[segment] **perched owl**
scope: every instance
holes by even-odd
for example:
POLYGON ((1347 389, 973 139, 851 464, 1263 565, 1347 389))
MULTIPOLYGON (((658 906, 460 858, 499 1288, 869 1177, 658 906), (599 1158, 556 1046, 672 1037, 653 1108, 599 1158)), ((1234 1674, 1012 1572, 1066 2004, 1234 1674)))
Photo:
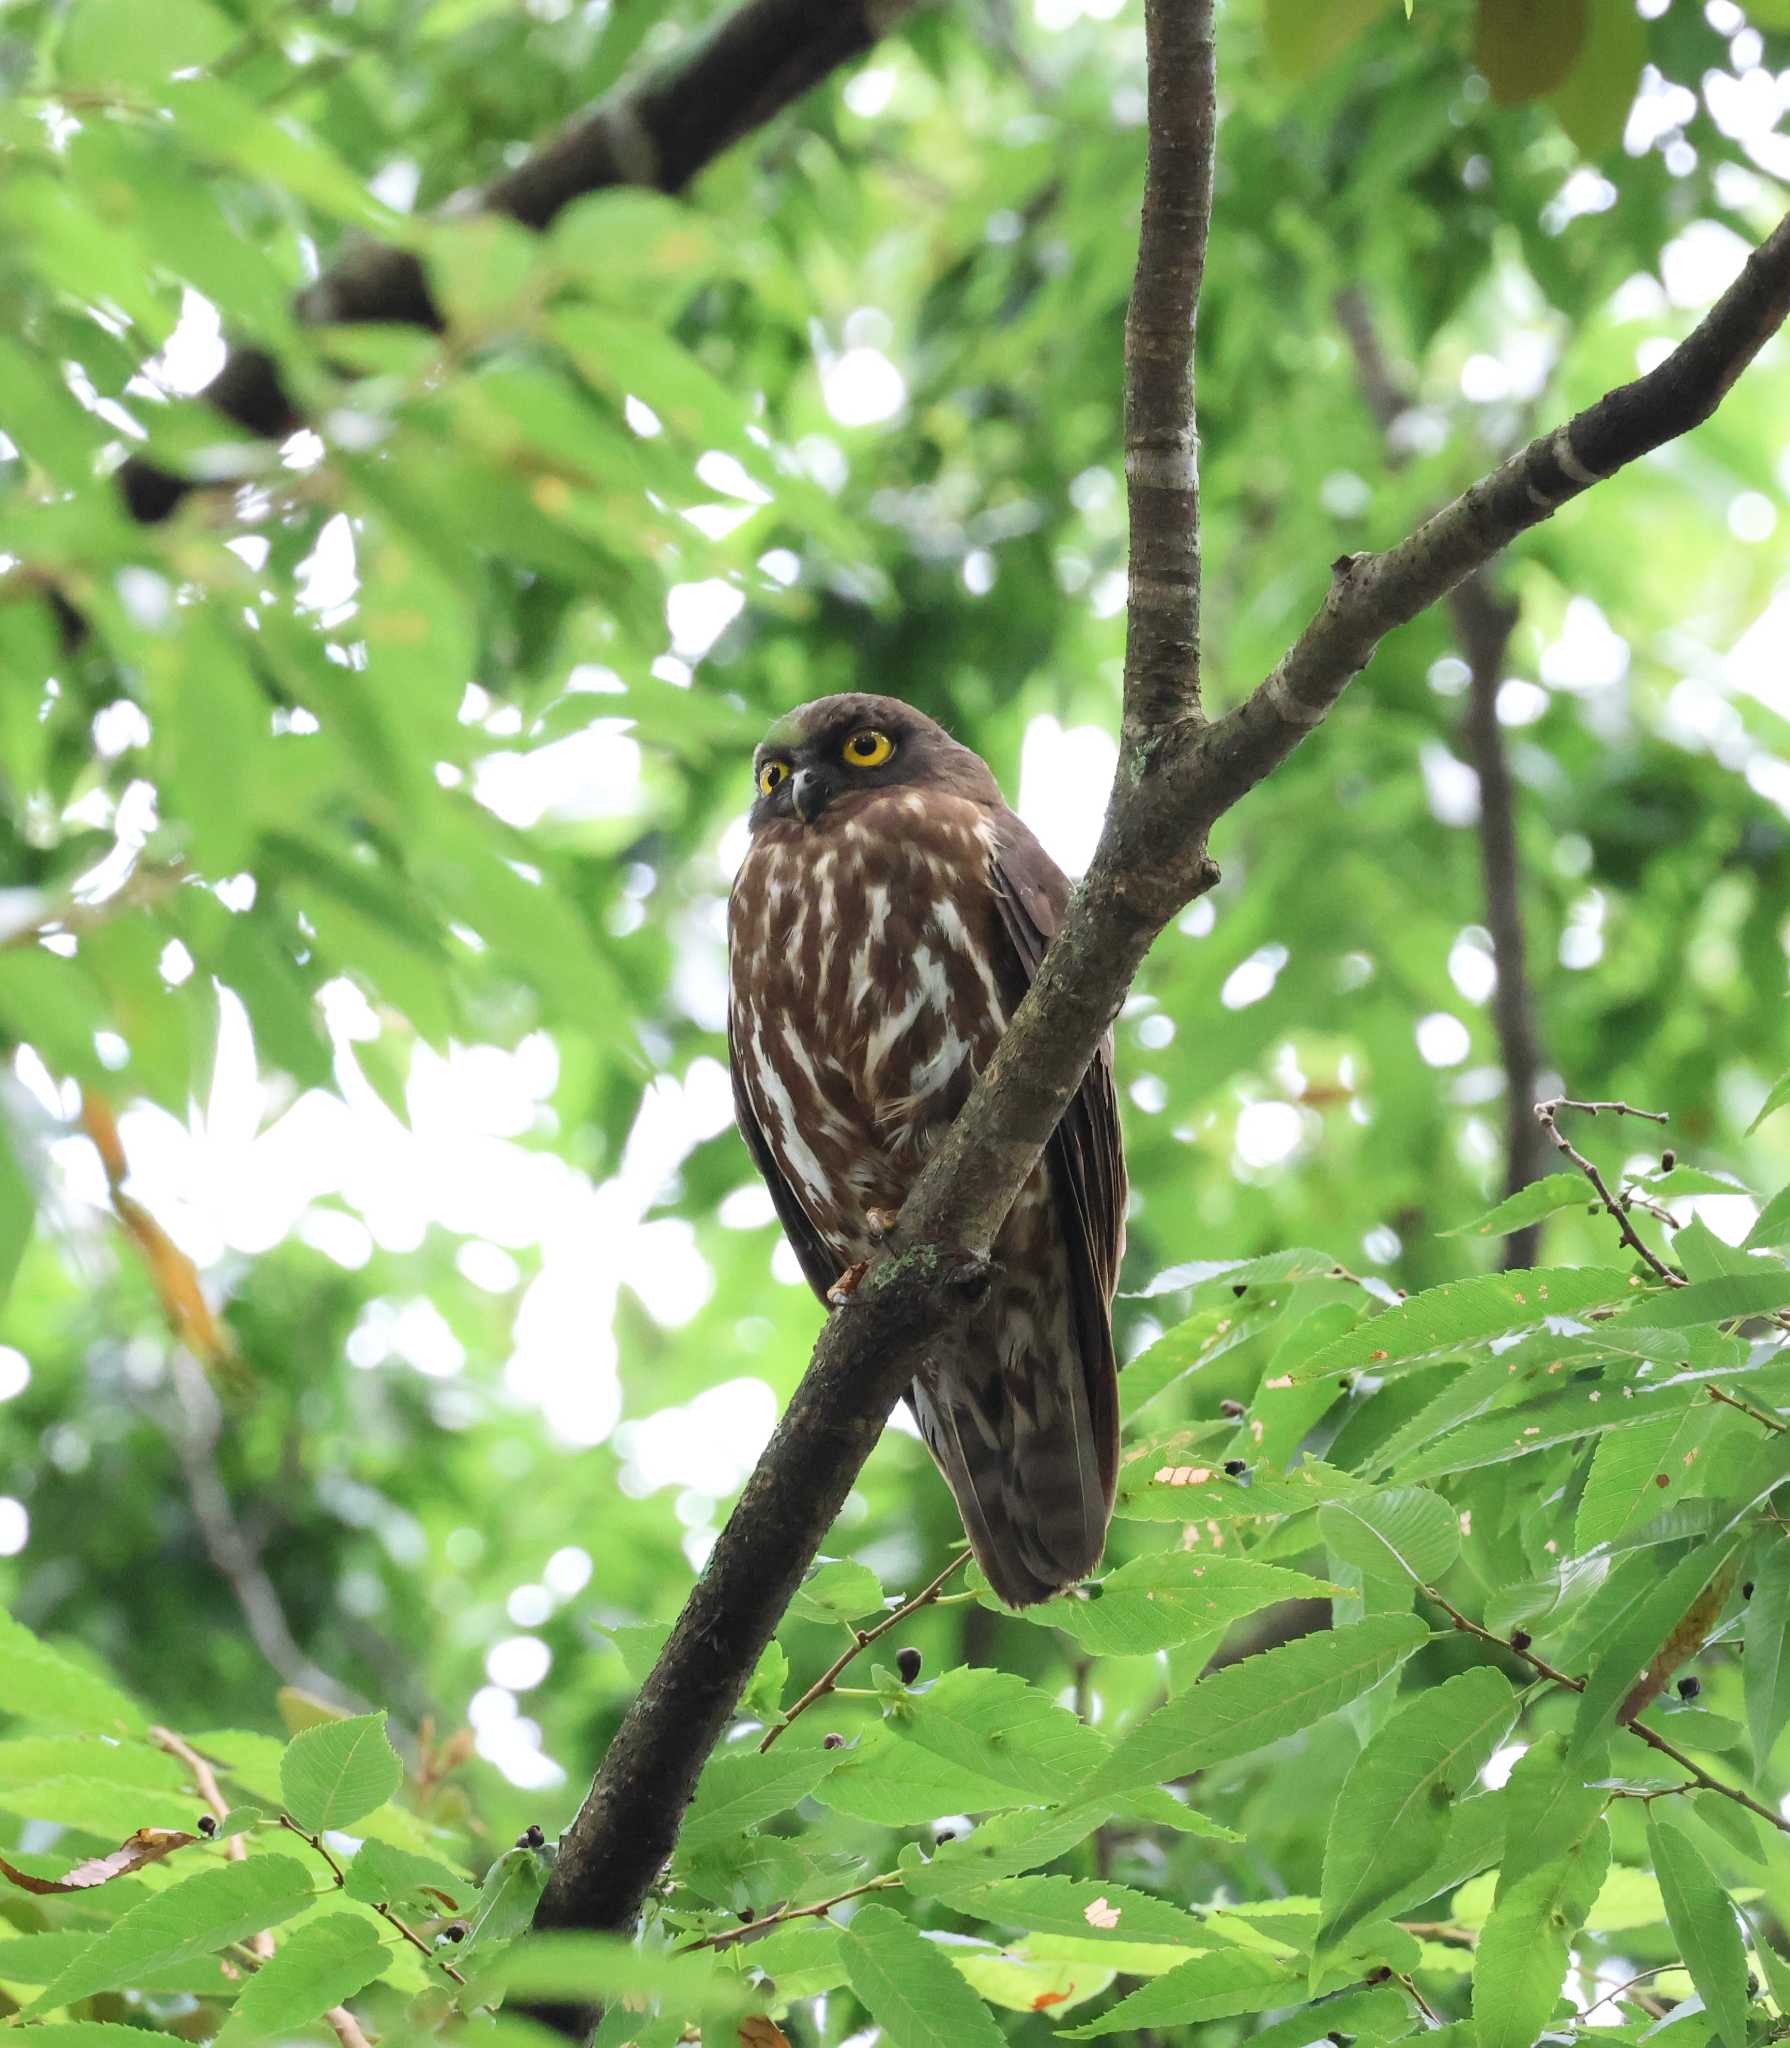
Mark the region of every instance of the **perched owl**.
MULTIPOLYGON (((855 693, 818 700, 787 715, 756 751, 750 847, 730 895, 730 1061, 738 1122, 810 1285, 836 1302, 894 1220, 934 1141, 960 1109, 1039 965, 1069 898, 1069 882, 1004 800, 987 765, 929 718, 893 698, 855 693)), ((1110 1311, 1123 1243, 1126 1182, 1108 1044, 1103 1047, 994 1243, 994 1285, 964 1332, 927 1360, 906 1395, 994 1591, 1014 1607, 1040 1602, 1086 1575, 1100 1559, 1115 1486, 1118 1410, 1110 1311)))

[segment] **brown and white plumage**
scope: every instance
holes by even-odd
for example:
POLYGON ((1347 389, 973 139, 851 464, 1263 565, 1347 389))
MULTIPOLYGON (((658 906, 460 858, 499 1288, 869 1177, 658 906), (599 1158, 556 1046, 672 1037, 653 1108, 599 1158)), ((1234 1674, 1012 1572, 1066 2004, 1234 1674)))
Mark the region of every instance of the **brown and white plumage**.
MULTIPOLYGON (((751 843, 730 897, 730 1059, 739 1124, 808 1280, 824 1301, 842 1274, 873 1251, 881 1217, 898 1212, 931 1144, 961 1107, 1036 970, 1068 900, 1069 882, 1002 797, 986 765, 928 718, 893 699, 857 694, 820 700, 787 716, 758 749, 751 843)), ((961 1340, 928 1361, 908 1392, 922 1434, 951 1487, 978 1559, 997 1593, 1012 1606, 1039 1602, 1092 1570, 1102 1550, 1115 1484, 1119 1411, 1109 1312, 1122 1248, 1126 1184, 1108 1046, 1103 1048, 995 1242, 996 1281, 961 1340)))

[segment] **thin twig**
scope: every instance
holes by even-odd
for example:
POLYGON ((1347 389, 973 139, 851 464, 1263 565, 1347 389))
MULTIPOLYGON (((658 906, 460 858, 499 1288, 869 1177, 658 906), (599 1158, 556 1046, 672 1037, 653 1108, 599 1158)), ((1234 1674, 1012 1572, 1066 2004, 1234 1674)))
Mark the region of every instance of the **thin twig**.
POLYGON ((341 2048, 373 2048, 367 2036, 354 2016, 344 2006, 335 2006, 322 2015, 323 2020, 335 2033, 341 2048))
MULTIPOLYGON (((413 1929, 393 1911, 387 1902, 372 1903, 372 1910, 428 1960, 436 1964, 456 1983, 465 1985, 466 1979, 413 1929)), ((344 1869, 323 1841, 321 1835, 304 1829, 289 1814, 282 1812, 279 1817, 280 1827, 295 1834, 319 1854, 330 1869, 335 1887, 339 1889, 346 1887, 346 1875, 344 1869)))
POLYGON ((903 1882, 901 1872, 889 1872, 811 1905, 788 1907, 732 1929, 685 1944, 677 1953, 691 1953, 701 1950, 718 1950, 756 1937, 784 1924, 811 1917, 824 1917, 837 1905, 871 1892, 891 1888, 903 1882))
MULTIPOLYGON (((152 1726, 148 1733, 156 1745, 182 1763, 192 1775, 196 1789, 211 1813, 220 1822, 227 1818, 228 1807, 211 1764, 174 1732, 164 1727, 152 1726)), ((262 1929, 248 1937, 248 1950, 258 1963, 274 1955, 274 1941, 271 1932, 262 1929)), ((227 1860, 244 1860, 247 1852, 246 1838, 239 1833, 228 1838, 224 1845, 227 1860)))
POLYGON ((944 1585, 966 1562, 969 1554, 967 1549, 952 1560, 924 1589, 889 1614, 884 1620, 868 1631, 855 1631, 852 1644, 793 1705, 784 1719, 768 1729, 759 1746, 761 1753, 768 1750, 793 1722, 821 1699, 836 1690, 839 1677, 856 1657, 917 1611, 936 1601, 944 1585))
POLYGON ((1706 1396, 1711 1400, 1733 1408, 1755 1420, 1773 1433, 1785 1433, 1787 1425, 1783 1422, 1739 1396, 1712 1383, 1705 1386, 1706 1396))
POLYGON ((1431 2028, 1438 2028, 1443 2024, 1439 2015, 1425 1998, 1410 1975, 1394 1972, 1394 1980, 1409 1994, 1431 2028))
POLYGON ((1597 1167, 1571 1143, 1558 1126, 1559 1113, 1568 1109, 1595 1115, 1603 1111, 1638 1116, 1659 1123, 1668 1121, 1666 1114, 1637 1110, 1624 1103, 1597 1103, 1557 1098, 1535 1104, 1535 1118, 1551 1142, 1586 1176, 1604 1208, 1616 1223, 1622 1239, 1663 1281, 1676 1288, 1687 1284, 1684 1277, 1669 1267, 1637 1233, 1625 1206, 1615 1197, 1597 1167))
MULTIPOLYGON (((1790 1820, 1752 1798, 1749 1794, 1712 1776, 1668 1739, 1637 1718, 1625 1724, 1629 1731, 1657 1752, 1670 1758, 1694 1780, 1694 1789, 1708 1790, 1743 1806, 1782 1832, 1790 1834, 1790 1820)), ((1521 1659, 1544 1678, 1576 1693, 1583 1693, 1586 1681, 1556 1669, 1540 1657, 1527 1643, 1520 1644, 1473 1621, 1433 1586, 1421 1585, 1422 1593, 1447 1613, 1456 1628, 1521 1659)))

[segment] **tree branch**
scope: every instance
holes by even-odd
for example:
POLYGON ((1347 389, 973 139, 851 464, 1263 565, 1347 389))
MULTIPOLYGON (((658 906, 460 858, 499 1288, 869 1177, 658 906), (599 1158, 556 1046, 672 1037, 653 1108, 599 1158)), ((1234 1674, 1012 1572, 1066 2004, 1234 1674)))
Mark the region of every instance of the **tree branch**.
MULTIPOLYGON (((1463 740, 1478 780, 1480 804, 1477 832, 1496 978, 1491 1007, 1505 1079, 1505 1196, 1538 1178, 1546 1161, 1545 1145, 1529 1110, 1537 1097, 1540 1060, 1533 996, 1527 969, 1513 780, 1496 708, 1508 647, 1520 614, 1517 604, 1502 594, 1486 570, 1469 575, 1448 595, 1455 636, 1470 676, 1463 740)), ((1385 438, 1387 468, 1396 472, 1410 459, 1396 432, 1414 400, 1387 360, 1371 309, 1361 288, 1352 285, 1335 295, 1334 311, 1351 349, 1364 402, 1385 438)), ((1505 1237, 1504 1264, 1508 1270, 1534 1264, 1541 1226, 1531 1225, 1505 1237)))
MULTIPOLYGON (((1208 725, 1194 714, 1187 626, 1197 604, 1197 547, 1163 549, 1139 529, 1197 512, 1190 476, 1133 494, 1136 559, 1177 565, 1165 590, 1153 574, 1140 579, 1139 601, 1155 615, 1128 647, 1121 761, 1099 849, 1036 979, 964 1110, 937 1146, 903 1208, 896 1232, 849 1302, 829 1316, 807 1373, 741 1497, 657 1664, 627 1713, 561 1849, 536 1925, 630 1932, 674 1838, 701 1766, 899 1393, 942 1331, 962 1321, 980 1292, 994 1235, 1081 1079, 1155 935, 1217 876, 1205 847, 1211 826, 1317 726, 1388 630, 1409 621, 1522 532, 1596 481, 1701 421, 1790 310, 1790 221, 1785 221, 1693 334, 1658 367, 1524 450, 1386 554, 1341 563, 1320 612, 1284 660, 1244 703, 1208 725)), ((1206 132, 1213 118, 1209 0, 1146 0, 1152 123, 1184 114, 1168 84, 1198 103, 1192 133, 1206 132), (1180 52, 1175 80, 1156 70, 1165 51, 1180 52)), ((1188 246, 1153 244, 1155 255, 1197 280, 1209 160, 1186 143, 1150 152, 1155 222, 1180 222, 1188 246)), ((1172 380, 1191 411, 1191 380, 1152 353, 1132 358, 1131 374, 1172 380)), ((580 2033, 590 2015, 558 2007, 537 2014, 566 2034, 580 2033)), ((1160 444, 1192 450, 1192 421, 1160 444)))
MULTIPOLYGON (((761 126, 875 41, 916 5, 916 0, 748 0, 701 42, 632 88, 617 92, 483 189, 458 196, 451 211, 497 213, 540 231, 574 200, 614 185, 634 184, 674 194, 731 144, 761 126)), ((300 318, 310 324, 373 322, 440 328, 444 325, 419 258, 412 252, 365 241, 352 243, 295 301, 300 318)), ((234 348, 203 396, 218 411, 257 438, 282 439, 302 423, 270 354, 247 346, 234 348)), ((139 523, 166 519, 195 483, 135 457, 119 473, 127 510, 139 523)))

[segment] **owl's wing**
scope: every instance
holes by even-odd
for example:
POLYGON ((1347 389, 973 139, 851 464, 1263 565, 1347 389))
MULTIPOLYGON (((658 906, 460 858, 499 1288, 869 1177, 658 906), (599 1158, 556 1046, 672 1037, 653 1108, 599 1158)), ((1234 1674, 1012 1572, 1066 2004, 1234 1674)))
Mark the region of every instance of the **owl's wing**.
MULTIPOLYGON (((1058 1190, 1057 1204, 1068 1256, 1072 1299, 1093 1415, 1109 1415, 1116 1440, 1116 1396, 1109 1310, 1124 1246, 1127 1187, 1109 1038, 1102 1041, 1048 1148, 1058 1190)), ((1072 885, 1017 814, 1007 811, 998 816, 993 882, 1004 927, 1028 983, 1034 978, 1067 906, 1072 885)))
POLYGON ((825 1303, 829 1289, 840 1276, 840 1260, 830 1252, 808 1218, 782 1170, 758 1120, 749 1095, 736 1042, 730 1005, 728 1040, 728 1060, 737 1123, 754 1162, 769 1191, 781 1225, 811 1288, 825 1303))

